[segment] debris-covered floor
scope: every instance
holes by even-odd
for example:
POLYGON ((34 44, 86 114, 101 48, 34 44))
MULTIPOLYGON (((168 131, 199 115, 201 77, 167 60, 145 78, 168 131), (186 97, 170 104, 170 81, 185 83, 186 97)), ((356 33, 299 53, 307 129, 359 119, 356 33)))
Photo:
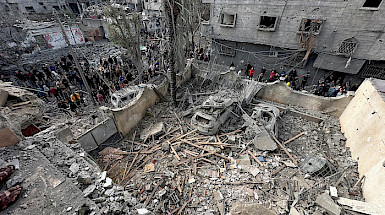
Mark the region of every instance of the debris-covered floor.
MULTIPOLYGON (((291 214, 305 214, 322 213, 331 209, 326 206, 341 208, 328 196, 321 195, 332 191, 332 195, 351 199, 362 200, 361 190, 358 184, 359 178, 356 164, 351 158, 345 146, 345 139, 340 130, 338 119, 321 114, 307 113, 303 110, 256 100, 241 108, 234 108, 229 119, 221 127, 216 135, 201 134, 192 124, 192 116, 197 107, 193 104, 200 104, 216 92, 198 91, 193 82, 184 92, 189 92, 190 102, 175 108, 168 102, 162 102, 148 110, 147 115, 138 126, 125 140, 113 148, 106 148, 99 153, 98 162, 113 180, 128 191, 133 205, 151 211, 156 214, 228 214, 231 210, 232 214, 287 214, 291 210, 291 214), (255 106, 270 106, 280 110, 276 120, 278 135, 276 139, 269 134, 268 145, 255 143, 249 126, 244 119, 244 113, 252 117, 255 106), (301 117, 302 112, 306 118, 315 117, 310 121, 301 117), (244 204, 257 204, 248 209, 244 204), (276 143, 278 140, 285 150, 276 143)), ((184 97, 182 92, 179 96, 182 102, 184 97)), ((260 138, 267 138, 262 134, 260 138)))
MULTIPOLYGON (((231 214, 354 214, 336 203, 345 199, 363 200, 357 166, 345 146, 345 139, 340 130, 338 119, 299 108, 280 105, 246 96, 239 86, 214 90, 214 86, 202 88, 203 82, 197 77, 180 89, 178 95, 179 105, 175 108, 170 101, 163 101, 150 108, 142 121, 125 139, 114 145, 103 145, 93 152, 94 157, 89 156, 74 139, 89 128, 106 118, 106 113, 96 109, 73 116, 65 113, 55 115, 56 108, 48 107, 42 116, 49 128, 10 147, 0 148, 1 166, 9 162, 18 162, 18 168, 10 178, 12 184, 22 183, 23 189, 20 199, 4 212, 11 214, 37 214, 43 207, 42 214, 231 214), (212 116, 220 121, 213 123, 212 116)), ((1 191, 6 189, 5 183, 1 191)))

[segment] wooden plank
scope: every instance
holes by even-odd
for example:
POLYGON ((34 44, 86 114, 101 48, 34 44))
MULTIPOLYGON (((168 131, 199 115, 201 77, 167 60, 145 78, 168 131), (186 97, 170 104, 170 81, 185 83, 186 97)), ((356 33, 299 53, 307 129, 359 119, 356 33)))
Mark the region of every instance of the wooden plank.
POLYGON ((283 144, 287 144, 287 143, 291 142, 304 134, 304 132, 301 133, 288 140, 283 143, 283 144))
POLYGON ((293 163, 297 165, 298 163, 292 156, 285 148, 276 138, 274 135, 271 135, 272 137, 281 148, 289 157, 293 162, 293 163))
POLYGON ((255 155, 248 150, 247 152, 251 155, 256 162, 262 167, 265 165, 261 164, 263 163, 259 161, 256 156, 253 156, 255 155))
POLYGON ((211 155, 212 155, 216 152, 212 152, 208 153, 198 156, 187 159, 178 163, 177 166, 181 165, 182 164, 187 163, 195 159, 200 158, 211 155))
POLYGON ((203 147, 199 146, 188 141, 182 139, 181 141, 195 147, 211 153, 212 152, 213 154, 226 160, 228 160, 228 158, 226 156, 222 155, 219 154, 213 151, 208 150, 203 147))
POLYGON ((147 206, 154 195, 158 188, 161 183, 162 182, 158 182, 157 184, 150 195, 147 199, 144 205, 146 207, 147 206))
POLYGON ((175 156, 178 161, 180 161, 181 160, 179 156, 173 146, 170 144, 170 147, 175 156))

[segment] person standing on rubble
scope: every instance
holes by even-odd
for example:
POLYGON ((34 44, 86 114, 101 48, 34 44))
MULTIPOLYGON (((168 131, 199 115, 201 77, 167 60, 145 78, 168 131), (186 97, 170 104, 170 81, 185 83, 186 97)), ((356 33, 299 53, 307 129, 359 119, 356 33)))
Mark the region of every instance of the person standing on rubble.
POLYGON ((79 94, 75 92, 73 92, 70 97, 71 99, 71 103, 75 104, 74 105, 74 107, 76 110, 79 106, 80 107, 81 100, 79 94))
POLYGON ((254 67, 251 67, 249 74, 249 79, 252 80, 253 80, 253 77, 255 72, 254 67))
POLYGON ((269 82, 274 82, 275 80, 276 73, 275 69, 273 69, 270 74, 269 77, 269 82))
POLYGON ((310 73, 308 72, 302 76, 301 89, 305 89, 303 88, 305 87, 310 76, 310 73))
POLYGON ((246 66, 246 75, 250 75, 248 74, 252 67, 249 61, 246 66))

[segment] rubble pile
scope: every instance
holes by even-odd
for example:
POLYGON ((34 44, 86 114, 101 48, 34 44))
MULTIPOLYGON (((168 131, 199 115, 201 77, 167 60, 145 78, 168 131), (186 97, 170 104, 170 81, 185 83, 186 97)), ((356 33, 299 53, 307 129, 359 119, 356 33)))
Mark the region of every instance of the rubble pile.
MULTIPOLYGON (((80 58, 87 58, 91 66, 96 67, 98 66, 100 57, 103 56, 103 57, 114 56, 118 56, 122 53, 118 47, 107 41, 102 40, 90 43, 86 43, 83 45, 79 45, 75 47, 75 51, 80 58)), ((53 64, 51 63, 59 61, 61 56, 69 54, 69 48, 67 47, 58 50, 54 49, 49 49, 35 52, 31 54, 24 54, 20 62, 21 65, 24 65, 24 67, 32 66, 36 66, 46 64, 53 64)))
MULTIPOLYGON (((170 213, 199 214, 237 214, 249 204, 258 205, 247 210, 254 211, 244 214, 286 214, 293 211, 309 214, 328 211, 322 198, 324 192, 338 208, 342 209, 332 199, 345 198, 363 201, 356 162, 351 158, 349 152, 345 147, 345 139, 341 133, 336 119, 319 114, 324 120, 319 123, 308 121, 298 116, 292 116, 284 111, 276 112, 280 107, 269 106, 263 103, 245 106, 242 110, 234 110, 226 124, 220 127, 218 134, 210 135, 202 133, 191 124, 191 114, 186 114, 185 109, 178 109, 179 114, 167 109, 168 103, 161 103, 151 109, 141 124, 126 140, 119 144, 119 149, 111 149, 109 153, 101 155, 98 161, 115 183, 124 186, 136 203, 136 208, 143 208, 155 214, 170 213), (245 123, 242 113, 254 121, 253 125, 265 130, 262 136, 276 147, 265 151, 255 145, 262 139, 253 140, 248 132, 251 123, 245 123), (316 159, 321 164, 312 171, 307 167, 316 159), (270 113, 271 122, 262 116, 261 109, 270 113), (226 126, 230 121, 232 126, 226 126), (110 155, 120 155, 115 157, 110 155)), ((210 93, 193 92, 197 101, 207 101, 210 93)))
MULTIPOLYGON (((93 125, 106 118, 108 114, 100 110, 88 109, 78 116, 64 115, 54 116, 55 109, 45 112, 42 117, 49 126, 31 137, 23 137, 19 144, 0 149, 0 167, 16 162, 18 167, 15 175, 10 178, 9 187, 21 183, 24 189, 17 205, 8 208, 5 212, 19 214, 35 214, 37 207, 56 214, 231 214, 342 214, 351 201, 363 201, 361 186, 362 180, 357 171, 357 164, 351 157, 349 152, 345 147, 346 140, 340 131, 338 120, 320 113, 315 114, 303 109, 275 104, 253 98, 258 91, 258 86, 253 86, 253 82, 240 82, 230 88, 219 88, 213 91, 196 87, 196 83, 202 83, 195 80, 187 85, 179 95, 179 107, 172 108, 169 97, 147 110, 146 116, 137 127, 121 142, 106 147, 102 146, 88 154, 75 139, 93 125), (212 121, 201 119, 194 114, 202 110, 212 121), (206 125, 214 130, 201 130, 206 125), (50 197, 51 201, 44 201, 44 196, 50 197), (201 125, 197 126, 194 116, 201 125)), ((215 78, 206 80, 212 82, 215 78)))

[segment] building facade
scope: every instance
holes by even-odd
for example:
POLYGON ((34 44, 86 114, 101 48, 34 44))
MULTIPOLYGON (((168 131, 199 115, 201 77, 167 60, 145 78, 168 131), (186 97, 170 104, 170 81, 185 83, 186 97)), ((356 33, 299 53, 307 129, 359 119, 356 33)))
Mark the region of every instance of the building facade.
POLYGON ((162 13, 162 0, 143 0, 143 19, 145 28, 147 32, 156 32, 161 30, 164 29, 164 25, 162 13))
POLYGON ((249 62, 258 69, 264 66, 268 69, 281 69, 286 70, 296 67, 299 73, 311 72, 311 80, 316 80, 334 73, 345 78, 354 77, 368 77, 385 78, 385 37, 384 33, 385 13, 385 4, 380 0, 351 0, 347 1, 337 0, 258 0, 203 0, 203 3, 210 3, 210 20, 202 25, 202 34, 212 40, 212 47, 211 60, 224 65, 234 62, 238 69, 243 69, 245 64, 249 62))

